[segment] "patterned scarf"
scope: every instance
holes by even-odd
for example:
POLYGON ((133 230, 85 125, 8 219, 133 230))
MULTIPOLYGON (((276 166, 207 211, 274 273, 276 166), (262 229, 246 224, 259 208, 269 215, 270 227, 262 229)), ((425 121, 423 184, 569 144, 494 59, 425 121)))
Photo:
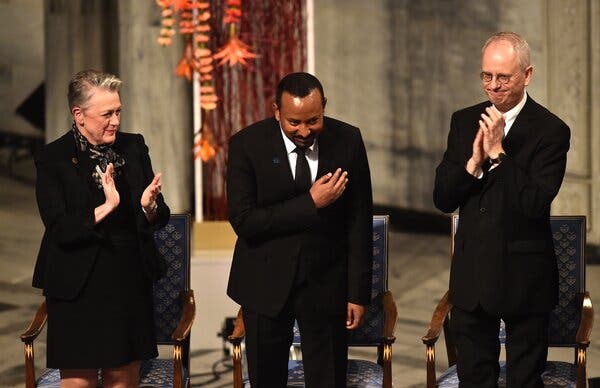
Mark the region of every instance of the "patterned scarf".
MULTIPOLYGON (((94 160, 104 173, 109 163, 113 163, 115 173, 115 177, 121 175, 122 171, 121 167, 125 165, 125 159, 115 151, 112 144, 105 144, 93 145, 81 134, 76 125, 73 121, 72 128, 78 149, 82 152, 88 152, 89 157, 94 160)), ((92 177, 99 190, 102 190, 102 183, 100 174, 94 168, 92 171, 92 177)))

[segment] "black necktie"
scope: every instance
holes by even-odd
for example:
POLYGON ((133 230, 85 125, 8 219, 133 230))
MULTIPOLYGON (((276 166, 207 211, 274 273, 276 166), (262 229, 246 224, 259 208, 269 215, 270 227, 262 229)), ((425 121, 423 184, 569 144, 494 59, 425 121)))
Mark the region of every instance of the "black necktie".
POLYGON ((305 149, 298 147, 293 151, 297 153, 297 158, 295 172, 295 178, 296 188, 298 192, 308 192, 312 184, 311 175, 309 166, 307 160, 305 156, 305 149))

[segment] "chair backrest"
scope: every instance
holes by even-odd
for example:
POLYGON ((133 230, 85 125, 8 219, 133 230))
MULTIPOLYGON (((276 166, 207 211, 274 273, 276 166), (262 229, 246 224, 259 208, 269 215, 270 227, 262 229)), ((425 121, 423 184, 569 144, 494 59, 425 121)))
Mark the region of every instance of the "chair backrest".
MULTIPOLYGON (((366 316, 363 324, 360 328, 348 332, 348 346, 376 346, 382 343, 384 328, 384 314, 382 302, 382 296, 388 289, 388 249, 389 215, 373 215, 373 266, 372 281, 371 302, 366 311, 366 316)), ((294 335, 293 346, 300 346, 300 334, 296 323, 294 327, 294 335)))
MULTIPOLYGON (((586 266, 585 255, 586 233, 586 216, 551 216, 550 221, 558 271, 559 293, 558 304, 551 313, 549 324, 549 346, 560 347, 572 347, 577 345, 575 339, 579 325, 581 313, 581 299, 585 289, 585 270, 586 266)), ((455 234, 458 227, 459 215, 453 215, 451 232, 452 236, 452 249, 455 234)), ((506 336, 503 322, 499 334, 500 341, 504 344, 506 336)))
POLYGON ((179 323, 182 311, 181 293, 190 289, 190 216, 186 214, 172 214, 167 225, 154 233, 154 239, 158 250, 165 260, 167 265, 166 274, 158 281, 154 283, 154 310, 155 326, 157 345, 173 344, 171 336, 179 323))
POLYGON ((549 346, 576 346, 576 335, 581 317, 582 295, 585 291, 585 272, 586 266, 585 255, 586 233, 586 216, 554 216, 550 219, 558 270, 559 292, 559 303, 551 313, 549 325, 549 346))

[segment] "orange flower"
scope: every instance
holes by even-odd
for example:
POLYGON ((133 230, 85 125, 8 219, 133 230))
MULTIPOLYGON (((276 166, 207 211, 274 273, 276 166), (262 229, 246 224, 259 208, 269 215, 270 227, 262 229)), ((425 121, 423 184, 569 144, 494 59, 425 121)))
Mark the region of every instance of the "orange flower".
POLYGON ((211 50, 203 47, 202 47, 194 49, 194 53, 195 57, 200 58, 207 57, 211 56, 211 50))
POLYGON ((185 77, 189 80, 193 79, 192 78, 193 69, 192 56, 192 47, 191 42, 188 38, 185 47, 184 52, 176 70, 176 75, 180 77, 185 77))
POLYGON ((167 46, 171 44, 172 42, 172 38, 168 37, 161 36, 157 38, 157 42, 161 45, 163 46, 167 46))
POLYGON ((249 46, 243 42, 234 34, 232 34, 227 44, 220 49, 217 53, 213 55, 213 58, 220 59, 218 66, 224 65, 226 63, 232 66, 239 62, 241 65, 248 66, 246 59, 249 59, 258 57, 256 54, 252 53, 249 46))
POLYGON ((174 2, 174 0, 156 0, 157 5, 158 5, 163 8, 170 7, 174 2))
POLYGON ((216 149, 212 146, 210 144, 206 139, 202 138, 195 146, 195 158, 200 157, 203 162, 208 162, 216 156, 216 149))
POLYGON ((191 7, 191 3, 188 1, 190 0, 174 0, 174 6, 175 10, 183 10, 190 9, 191 7))

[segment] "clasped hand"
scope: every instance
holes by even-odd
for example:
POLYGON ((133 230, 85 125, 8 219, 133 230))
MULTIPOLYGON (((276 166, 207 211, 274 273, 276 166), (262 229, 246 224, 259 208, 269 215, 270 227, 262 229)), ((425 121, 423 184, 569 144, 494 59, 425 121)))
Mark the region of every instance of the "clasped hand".
POLYGON ((314 182, 310 190, 311 196, 317 208, 323 208, 328 206, 337 200, 341 196, 345 189, 348 181, 348 173, 338 168, 333 174, 329 173, 323 176, 314 182))
POLYGON ((503 116, 495 107, 491 106, 486 108, 486 113, 482 113, 479 122, 479 128, 473 143, 472 155, 467 164, 467 170, 475 176, 474 172, 479 169, 484 162, 490 158, 497 158, 500 153, 504 151, 502 145, 503 136, 504 136, 505 121, 503 116))

